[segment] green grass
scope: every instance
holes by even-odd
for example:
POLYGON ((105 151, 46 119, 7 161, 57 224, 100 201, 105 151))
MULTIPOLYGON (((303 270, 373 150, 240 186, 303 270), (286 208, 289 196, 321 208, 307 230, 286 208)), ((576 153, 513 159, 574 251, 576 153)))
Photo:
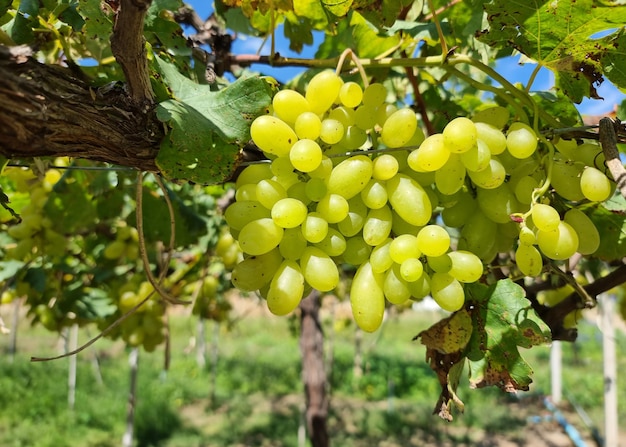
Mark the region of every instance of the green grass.
MULTIPOLYGON (((215 385, 212 390, 210 352, 206 368, 197 367, 193 351, 186 350, 196 322, 185 317, 174 317, 172 321, 172 357, 169 372, 163 373, 163 352, 141 353, 135 433, 139 446, 296 446, 303 402, 298 341, 293 335, 294 322, 284 318, 245 318, 229 332, 222 328, 219 334, 219 355, 215 385)), ((523 439, 528 410, 523 410, 525 403, 493 389, 470 390, 465 380, 458 391, 467 409, 450 425, 431 415, 440 388, 434 374, 424 362, 424 347, 410 339, 429 324, 428 317, 412 314, 388 320, 381 333, 363 335, 363 377, 353 376, 354 334, 352 327, 334 334, 334 357, 329 427, 334 445, 349 447, 384 445, 474 444, 487 431, 523 439)), ((67 360, 30 364, 29 355, 55 354, 55 337, 41 330, 23 327, 19 334, 19 352, 12 364, 6 355, 0 356, 0 445, 8 447, 87 446, 118 446, 124 431, 129 382, 127 352, 120 343, 103 340, 78 356, 78 385, 75 411, 69 411, 67 404, 67 360), (92 358, 97 352, 104 383, 99 384, 93 371, 92 358)), ((583 324, 579 341, 575 346, 564 344, 564 387, 602 428, 602 401, 601 346, 597 328, 583 324)), ((549 392, 549 349, 541 347, 528 351, 524 355, 537 372, 529 396, 549 392)), ((620 372, 626 368, 625 344, 623 336, 618 341, 620 372)), ((620 420, 626 419, 626 388, 620 387, 620 420)), ((209 322, 207 339, 211 340, 212 326, 209 322)), ((327 338, 332 334, 328 323, 325 327, 327 338)), ((0 350, 9 337, 0 338, 0 350)), ((536 409, 541 402, 530 400, 536 409)))

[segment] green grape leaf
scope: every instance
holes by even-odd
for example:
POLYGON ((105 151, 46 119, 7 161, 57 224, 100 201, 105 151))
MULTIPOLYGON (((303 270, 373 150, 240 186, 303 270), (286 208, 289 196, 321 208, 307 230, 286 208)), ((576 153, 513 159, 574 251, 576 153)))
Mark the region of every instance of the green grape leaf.
POLYGON ((179 0, 153 0, 147 12, 145 20, 144 32, 148 41, 152 43, 153 47, 163 47, 170 54, 177 57, 186 56, 191 56, 192 50, 183 34, 182 28, 174 19, 173 13, 182 7, 182 2, 179 0))
MULTIPOLYGON (((70 234, 77 233, 84 229, 86 225, 92 222, 95 214, 95 208, 90 196, 84 188, 82 181, 67 181, 61 180, 54 186, 53 191, 44 208, 46 214, 52 221, 55 230, 62 234, 70 234)), ((80 177, 81 173, 76 172, 73 175, 80 177)))
POLYGON ((434 411, 442 418, 449 421, 453 420, 452 413, 453 405, 463 412, 464 404, 456 394, 460 376, 465 362, 465 350, 473 331, 473 321, 467 309, 461 309, 415 336, 414 340, 419 338, 426 347, 426 358, 431 368, 437 375, 441 388, 441 392, 434 411))
POLYGON ((103 290, 95 288, 86 288, 81 281, 77 281, 64 288, 62 297, 58 305, 64 313, 71 312, 75 313, 79 319, 87 319, 91 320, 109 317, 117 311, 117 306, 111 299, 108 293, 103 290))
POLYGON ((112 21, 113 12, 107 4, 103 2, 88 0, 79 0, 77 10, 84 20, 85 46, 93 58, 99 61, 112 55, 110 47, 110 37, 112 33, 113 22, 112 21))
POLYGON ((167 100, 166 107, 157 109, 157 117, 162 121, 167 122, 172 129, 162 142, 159 152, 155 161, 161 172, 167 179, 180 179, 202 184, 212 184, 224 182, 232 175, 240 159, 240 145, 226 142, 212 129, 207 119, 188 104, 167 100))
POLYGON ((467 353, 470 369, 470 385, 474 387, 497 386, 505 391, 528 390, 533 370, 521 356, 518 347, 528 348, 550 342, 551 336, 550 329, 537 315, 524 295, 523 288, 506 278, 489 287, 479 284, 469 284, 466 289, 474 330, 468 345, 467 353))
POLYGON ((594 256, 606 261, 618 260, 626 256, 626 207, 623 199, 616 196, 602 206, 596 208, 588 215, 598 230, 600 235, 600 245, 594 256))
POLYGON ((395 46, 401 41, 399 35, 391 36, 387 37, 383 35, 379 35, 377 31, 373 28, 371 23, 362 15, 357 12, 352 12, 350 20, 350 26, 354 43, 354 48, 358 57, 365 58, 372 58, 376 57, 395 46))
POLYGON ((4 261, 0 261, 0 282, 5 281, 13 277, 24 267, 25 263, 22 261, 12 259, 4 261))
POLYGON ((252 122, 256 117, 266 112, 273 96, 272 87, 268 81, 259 77, 251 77, 243 79, 239 79, 224 89, 217 91, 213 91, 211 86, 198 84, 183 75, 171 64, 157 58, 158 64, 167 83, 171 89, 175 99, 160 103, 156 112, 179 108, 173 103, 180 102, 195 110, 206 119, 206 126, 217 134, 225 141, 229 143, 236 142, 242 144, 250 139, 249 129, 252 122))
POLYGON ((626 49, 626 35, 623 27, 619 32, 612 36, 609 36, 605 39, 609 40, 609 45, 613 45, 613 50, 604 54, 601 59, 600 62, 606 76, 613 84, 626 90, 626 49))
POLYGON ((541 91, 533 92, 531 95, 534 101, 538 104, 539 108, 545 111, 552 117, 558 120, 563 127, 571 127, 582 124, 582 121, 579 112, 571 101, 563 100, 564 96, 562 92, 558 90, 554 91, 541 91))
POLYGON ((321 3, 324 8, 332 14, 337 17, 342 17, 348 14, 350 10, 354 0, 321 0, 321 3))
POLYGON ((161 102, 156 110, 158 119, 169 124, 171 130, 168 136, 163 139, 156 163, 167 178, 190 180, 198 183, 207 184, 224 182, 229 178, 238 162, 240 149, 250 138, 249 129, 252 122, 256 117, 266 112, 272 97, 272 86, 264 78, 252 77, 238 80, 222 90, 213 91, 210 86, 197 84, 181 74, 172 65, 157 58, 163 75, 175 98, 161 102))
MULTIPOLYGON (((621 29, 626 21, 626 6, 617 4, 613 1, 601 2, 590 0, 561 0, 557 2, 548 2, 513 0, 496 0, 486 5, 490 28, 479 33, 479 39, 490 45, 504 48, 512 47, 554 72, 556 85, 568 96, 578 103, 585 97, 598 97, 594 89, 602 80, 603 69, 602 64, 607 61, 611 62, 610 70, 617 81, 621 79, 619 73, 626 73, 626 62, 620 51, 621 31, 599 38, 597 34, 608 30, 621 29)), ((621 87, 626 87, 626 84, 615 83, 621 87)))

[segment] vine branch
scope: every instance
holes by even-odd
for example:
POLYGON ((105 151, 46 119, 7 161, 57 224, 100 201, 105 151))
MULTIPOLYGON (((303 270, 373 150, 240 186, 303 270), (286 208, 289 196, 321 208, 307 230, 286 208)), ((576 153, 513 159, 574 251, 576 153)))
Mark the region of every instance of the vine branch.
POLYGON ((133 102, 148 109, 153 102, 154 96, 150 81, 150 76, 143 32, 145 16, 152 0, 121 0, 117 12, 111 38, 111 51, 122 68, 128 85, 128 93, 133 102))
POLYGON ((617 129, 621 123, 620 121, 605 117, 600 119, 599 124, 599 138, 605 157, 607 166, 622 196, 626 199, 626 170, 621 162, 617 145, 617 129))

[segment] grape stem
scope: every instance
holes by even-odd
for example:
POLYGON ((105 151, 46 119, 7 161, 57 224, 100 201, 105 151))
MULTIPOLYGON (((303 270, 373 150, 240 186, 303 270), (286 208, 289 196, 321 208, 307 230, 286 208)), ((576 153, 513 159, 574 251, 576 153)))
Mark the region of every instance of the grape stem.
POLYGON ((626 171, 620 159, 617 144, 617 130, 621 123, 619 120, 613 120, 607 117, 602 117, 599 123, 599 138, 605 157, 607 166, 622 196, 626 199, 626 171))
POLYGON ((336 75, 338 76, 341 74, 342 68, 344 64, 347 57, 349 56, 356 67, 357 67, 363 82, 364 88, 367 88, 369 84, 369 81, 365 72, 364 68, 359 59, 356 55, 350 48, 344 50, 341 55, 337 64, 336 71, 336 75))

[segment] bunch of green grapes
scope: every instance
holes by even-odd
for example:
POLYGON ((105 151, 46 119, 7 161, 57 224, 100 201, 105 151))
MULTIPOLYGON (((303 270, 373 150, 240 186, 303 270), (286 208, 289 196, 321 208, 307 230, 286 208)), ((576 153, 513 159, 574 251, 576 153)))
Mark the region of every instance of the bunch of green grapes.
POLYGON ((118 331, 114 331, 109 335, 113 338, 121 337, 128 345, 133 347, 142 346, 147 352, 151 352, 165 340, 164 320, 165 312, 165 307, 160 297, 149 282, 143 281, 138 285, 134 282, 130 282, 120 288, 117 305, 119 311, 104 322, 102 329, 135 307, 150 295, 149 299, 121 323, 118 331))
POLYGON ((45 216, 44 209, 53 186, 62 177, 57 169, 49 169, 42 178, 37 177, 30 169, 11 167, 6 167, 2 173, 12 182, 23 206, 16 210, 20 215, 21 221, 7 228, 7 233, 16 242, 5 247, 7 256, 12 259, 23 260, 29 260, 44 254, 55 256, 65 254, 66 244, 66 239, 52 228, 53 224, 51 220, 45 216))
POLYGON ((115 235, 115 239, 106 245, 103 251, 103 256, 107 259, 112 260, 125 259, 131 261, 137 260, 139 256, 139 246, 138 244, 139 236, 136 228, 123 224, 117 228, 115 235))
MULTIPOLYGON (((441 132, 424 138, 414 111, 385 103, 387 92, 383 84, 371 84, 363 90, 357 83, 343 81, 332 71, 323 71, 312 78, 304 96, 293 90, 282 90, 275 95, 270 113, 257 118, 251 125, 252 140, 265 154, 270 162, 248 166, 236 180, 236 201, 225 212, 226 219, 246 258, 233 270, 232 281, 241 290, 258 291, 274 314, 283 315, 293 311, 310 288, 332 291, 339 283, 339 266, 346 263, 357 267, 350 293, 353 315, 359 327, 374 332, 381 324, 386 301, 398 305, 430 294, 443 309, 453 312, 465 305, 464 284, 478 281, 484 274, 483 264, 492 261, 498 253, 517 250, 517 261, 523 274, 540 274, 543 255, 559 261, 578 251, 589 253, 596 250, 591 242, 582 244, 577 234, 598 233, 585 214, 573 209, 555 223, 545 224, 539 216, 545 203, 539 203, 538 191, 546 191, 546 173, 552 163, 555 177, 559 158, 542 159, 537 135, 531 127, 518 121, 510 124, 507 110, 499 107, 484 110, 470 119, 463 117, 452 119, 441 132)), ((582 187, 588 167, 572 178, 582 187)), ((589 200, 606 199, 596 191, 589 200)))

